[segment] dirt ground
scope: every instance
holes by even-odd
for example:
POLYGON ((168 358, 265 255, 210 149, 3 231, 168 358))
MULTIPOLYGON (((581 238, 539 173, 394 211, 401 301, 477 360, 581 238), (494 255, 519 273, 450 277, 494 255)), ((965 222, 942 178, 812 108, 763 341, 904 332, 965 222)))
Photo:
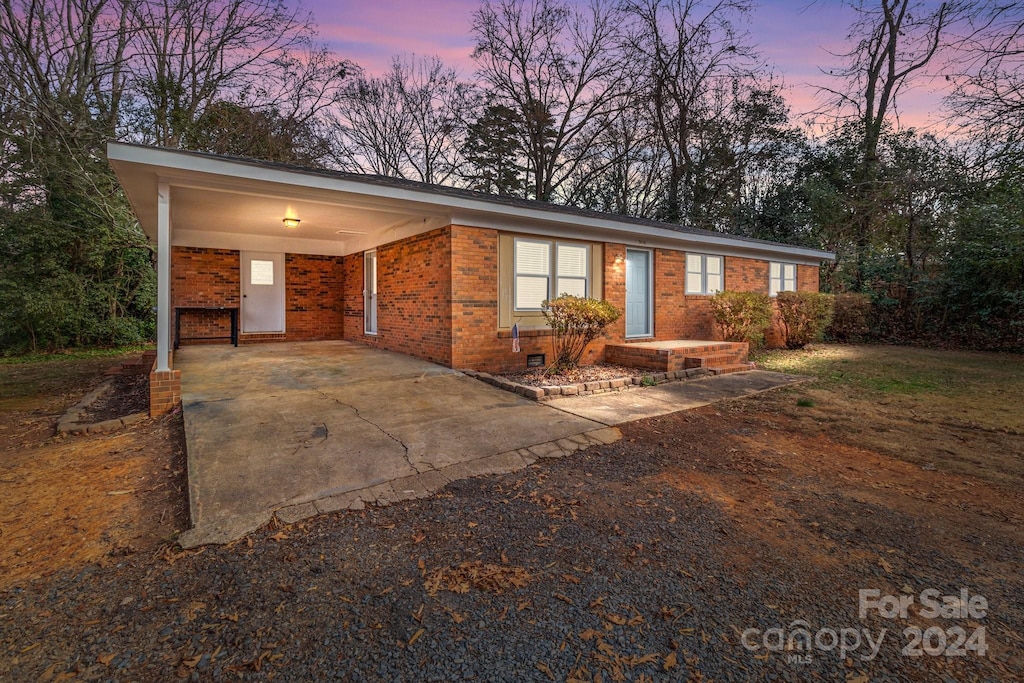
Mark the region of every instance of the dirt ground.
MULTIPOLYGON (((813 382, 759 396, 624 425, 622 442, 516 473, 455 484, 428 500, 391 508, 324 516, 296 526, 267 528, 231 546, 178 554, 167 544, 186 521, 180 417, 156 420, 107 436, 55 440, 51 427, 62 408, 91 386, 88 370, 63 392, 29 401, 30 409, 0 412, 0 668, 17 678, 275 678, 546 680, 671 680, 1010 681, 1024 678, 1024 437, 1020 431, 1020 358, 838 346, 798 356, 813 382), (904 626, 986 628, 987 655, 905 657, 892 647, 870 662, 821 657, 803 666, 738 645, 744 626, 787 626, 795 621, 891 629, 899 646, 904 626), (988 599, 988 616, 955 621, 927 619, 915 605, 905 620, 857 619, 857 588, 878 588, 882 594, 913 595, 932 587, 953 596, 963 589, 988 599), (69 615, 55 628, 51 615, 69 615)), ((762 365, 791 363, 795 355, 760 359, 762 365)))
MULTIPOLYGON (((62 412, 105 378, 103 372, 121 359, 115 358, 57 361, 37 366, 0 366, 0 385, 3 389, 0 417, 0 589, 28 580, 41 578, 60 571, 78 571, 83 566, 134 552, 155 552, 188 525, 184 441, 180 414, 159 420, 148 420, 114 433, 64 437, 55 436, 55 424, 62 412)), ((128 402, 126 410, 133 413, 138 407, 128 402)))

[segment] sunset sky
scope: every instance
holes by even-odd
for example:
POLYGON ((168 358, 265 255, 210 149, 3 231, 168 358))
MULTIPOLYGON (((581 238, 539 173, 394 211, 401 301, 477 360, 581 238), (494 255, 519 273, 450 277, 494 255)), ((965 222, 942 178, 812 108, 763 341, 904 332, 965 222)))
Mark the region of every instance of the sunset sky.
MULTIPOLYGON (((320 28, 320 37, 342 56, 356 61, 371 75, 381 73, 395 53, 436 54, 449 64, 458 68, 465 79, 472 79, 474 66, 471 56, 473 41, 469 30, 471 13, 480 5, 478 0, 312 0, 305 5, 313 11, 320 28)), ((839 61, 828 52, 844 51, 844 37, 851 18, 850 10, 835 0, 784 0, 763 2, 753 15, 747 28, 766 59, 784 80, 794 119, 816 107, 814 84, 828 84, 830 78, 820 71, 836 65, 839 61)), ((938 108, 939 98, 923 80, 914 90, 904 93, 900 100, 902 124, 923 127, 942 125, 938 108)))

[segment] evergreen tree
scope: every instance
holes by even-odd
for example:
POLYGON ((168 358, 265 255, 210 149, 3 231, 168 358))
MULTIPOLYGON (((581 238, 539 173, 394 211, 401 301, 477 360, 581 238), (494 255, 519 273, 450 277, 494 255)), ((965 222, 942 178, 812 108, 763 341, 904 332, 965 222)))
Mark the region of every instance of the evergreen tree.
POLYGON ((523 196, 525 184, 522 163, 523 149, 520 141, 523 120, 516 111, 504 105, 492 103, 486 106, 480 117, 469 126, 463 153, 470 170, 465 176, 473 190, 507 196, 523 196))

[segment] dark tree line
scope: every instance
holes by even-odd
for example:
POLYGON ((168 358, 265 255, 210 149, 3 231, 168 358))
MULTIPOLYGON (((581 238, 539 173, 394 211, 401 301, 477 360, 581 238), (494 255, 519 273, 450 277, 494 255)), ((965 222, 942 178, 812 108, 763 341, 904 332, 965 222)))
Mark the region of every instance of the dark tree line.
POLYGON ((829 290, 863 292, 873 297, 873 336, 1005 348, 1024 348, 1024 138, 1024 11, 1012 2, 976 1, 854 0, 845 53, 837 55, 813 121, 797 121, 787 105, 785 85, 760 54, 747 29, 758 13, 752 0, 483 0, 467 22, 475 41, 476 74, 461 75, 434 56, 397 55, 386 72, 373 77, 316 43, 313 18, 277 0, 0 0, 0 345, 9 350, 137 341, 152 335, 153 257, 103 157, 105 140, 116 139, 399 177, 688 224, 712 230, 831 249, 839 259, 824 268, 822 281, 829 290), (922 133, 899 125, 901 92, 933 83, 945 89, 947 123, 939 133, 922 133))

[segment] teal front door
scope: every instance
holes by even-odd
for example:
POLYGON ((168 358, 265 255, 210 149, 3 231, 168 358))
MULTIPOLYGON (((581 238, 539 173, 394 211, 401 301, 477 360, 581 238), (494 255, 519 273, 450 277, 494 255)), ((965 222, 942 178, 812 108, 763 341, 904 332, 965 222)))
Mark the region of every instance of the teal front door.
POLYGON ((651 287, 651 252, 646 250, 637 250, 627 249, 625 273, 626 290, 625 331, 627 337, 641 337, 652 336, 651 287))

